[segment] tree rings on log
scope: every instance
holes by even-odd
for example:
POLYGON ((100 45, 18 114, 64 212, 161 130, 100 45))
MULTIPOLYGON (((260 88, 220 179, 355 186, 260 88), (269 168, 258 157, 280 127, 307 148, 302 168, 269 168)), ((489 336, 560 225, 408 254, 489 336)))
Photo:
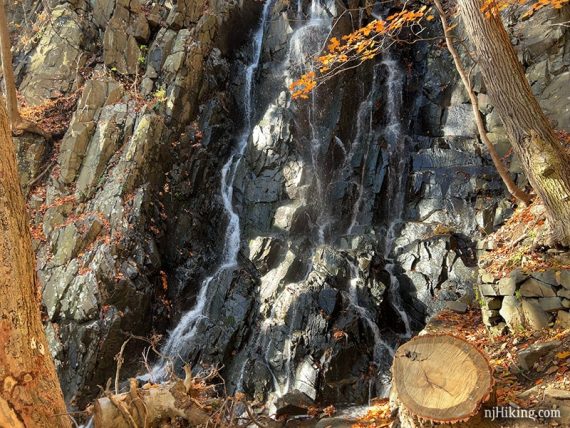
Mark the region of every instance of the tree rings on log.
POLYGON ((419 419, 445 423, 453 423, 467 420, 479 412, 481 405, 489 400, 492 395, 494 384, 492 369, 483 353, 465 340, 449 335, 422 335, 414 338, 400 347, 395 355, 392 368, 393 384, 393 392, 405 410, 419 419))

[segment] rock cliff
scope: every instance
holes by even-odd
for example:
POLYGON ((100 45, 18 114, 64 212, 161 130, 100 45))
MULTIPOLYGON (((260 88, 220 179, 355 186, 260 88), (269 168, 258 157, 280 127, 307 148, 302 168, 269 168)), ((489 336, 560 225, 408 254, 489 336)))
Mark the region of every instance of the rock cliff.
MULTIPOLYGON (((31 45, 16 52, 20 92, 29 106, 40 106, 48 100, 76 96, 72 118, 59 142, 53 145, 28 136, 17 137, 23 183, 28 188, 47 331, 67 400, 80 408, 114 375, 114 357, 128 335, 164 334, 165 349, 179 365, 186 360, 196 367, 219 364, 229 392, 240 390, 281 410, 302 402, 365 403, 371 395, 385 395, 389 384, 389 366, 394 348, 424 326, 427 318, 452 300, 472 301, 478 239, 498 226, 513 211, 502 184, 477 136, 470 105, 446 51, 428 41, 402 46, 319 87, 308 101, 291 101, 287 87, 306 68, 329 34, 343 35, 360 21, 372 19, 367 13, 343 13, 343 2, 296 0, 181 0, 177 2, 130 0, 49 1, 45 26, 31 45)), ((570 61, 567 27, 549 24, 567 21, 568 8, 561 12, 544 10, 524 21, 513 11, 510 29, 536 95, 559 129, 570 131, 568 78, 570 61)), ((489 103, 482 80, 477 73, 473 78, 487 128, 502 156, 510 149, 501 124, 489 103)), ((142 373, 142 343, 128 346, 125 374, 142 373)), ((515 158, 509 164, 520 185, 526 184, 515 158)), ((154 374, 160 376, 161 362, 157 361, 154 374)), ((435 23, 430 36, 440 34, 435 23)))

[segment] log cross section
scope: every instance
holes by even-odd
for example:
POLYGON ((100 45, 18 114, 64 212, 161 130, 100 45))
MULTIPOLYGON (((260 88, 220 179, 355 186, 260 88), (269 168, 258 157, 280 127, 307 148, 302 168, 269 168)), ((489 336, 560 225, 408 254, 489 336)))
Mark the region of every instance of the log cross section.
POLYGON ((450 335, 424 335, 415 338, 400 347, 395 355, 392 369, 393 377, 393 387, 401 404, 412 414, 421 419, 437 422, 455 422, 464 421, 478 413, 482 403, 486 402, 491 395, 494 383, 492 370, 485 356, 476 348, 464 340, 450 335))

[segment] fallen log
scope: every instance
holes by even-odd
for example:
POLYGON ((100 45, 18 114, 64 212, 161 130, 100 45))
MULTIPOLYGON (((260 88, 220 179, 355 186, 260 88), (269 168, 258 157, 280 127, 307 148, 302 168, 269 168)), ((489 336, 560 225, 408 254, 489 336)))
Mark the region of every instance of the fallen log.
POLYGON ((182 380, 155 385, 148 384, 142 388, 138 388, 136 380, 131 379, 131 388, 129 392, 114 395, 108 392, 105 397, 96 400, 94 408, 94 427, 99 428, 142 428, 158 426, 163 422, 174 421, 179 418, 187 421, 190 426, 199 426, 208 423, 209 415, 197 399, 193 397, 192 391, 188 391, 182 380))
POLYGON ((414 338, 400 347, 394 357, 392 368, 392 389, 390 395, 390 407, 397 412, 402 428, 416 428, 452 425, 456 427, 481 427, 490 426, 490 422, 484 419, 481 410, 482 406, 491 404, 494 399, 494 382, 492 369, 483 353, 466 341, 450 335, 428 335, 414 338))

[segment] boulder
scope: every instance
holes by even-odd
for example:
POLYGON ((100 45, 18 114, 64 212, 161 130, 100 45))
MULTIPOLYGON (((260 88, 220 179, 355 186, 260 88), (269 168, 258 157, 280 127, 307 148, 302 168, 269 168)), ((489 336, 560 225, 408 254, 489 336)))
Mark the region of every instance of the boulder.
POLYGON ((96 126, 96 120, 99 116, 101 108, 107 105, 113 104, 120 100, 123 94, 122 86, 117 82, 113 80, 89 80, 85 85, 81 98, 78 104, 78 108, 73 117, 69 127, 62 141, 58 160, 61 172, 60 176, 63 183, 68 184, 73 182, 80 168, 88 146, 96 126))
POLYGON ((530 370, 539 359, 547 355, 551 351, 555 349, 561 345, 561 341, 554 341, 538 344, 534 344, 530 346, 526 349, 521 351, 517 354, 517 358, 519 366, 525 371, 530 370))
POLYGON ((541 106, 549 118, 556 123, 556 128, 568 131, 570 130, 570 96, 567 90, 567 85, 570 78, 570 70, 555 77, 552 81, 544 90, 541 96, 540 103, 541 106))
POLYGON ((501 278, 498 283, 498 290, 500 295, 507 296, 513 296, 515 293, 517 285, 516 277, 504 277, 506 278, 501 278))
POLYGON ((561 271, 557 271, 555 276, 556 278, 557 283, 563 287, 568 290, 570 290, 570 270, 563 270, 561 271))
POLYGON ((546 298, 540 298, 538 299, 540 307, 545 311, 548 312, 553 312, 563 308, 562 302, 560 298, 558 297, 548 297, 546 298))
POLYGON ((548 315, 542 308, 535 300, 523 299, 522 304, 523 315, 526 323, 526 327, 535 330, 540 330, 548 326, 550 319, 548 315))
POLYGON ((482 317, 484 325, 488 326, 489 327, 497 325, 502 319, 499 311, 494 310, 482 309, 482 317))
POLYGON ((570 328, 570 312, 569 312, 565 310, 561 310, 557 312, 556 322, 555 323, 555 327, 565 329, 570 328))
POLYGON ((327 287, 319 292, 318 301, 319 305, 324 312, 328 316, 332 315, 336 308, 338 301, 338 291, 332 288, 327 287))
POLYGON ((498 286, 494 284, 479 284, 478 286, 480 294, 483 296, 490 297, 499 296, 501 295, 498 289, 498 286))
POLYGON ((524 317, 522 307, 520 300, 513 296, 507 296, 503 298, 502 306, 499 312, 502 317, 505 321, 511 331, 517 331, 524 326, 524 317))
POLYGON ((313 400, 304 393, 294 390, 292 392, 288 392, 277 400, 275 404, 276 408, 276 415, 278 416, 285 415, 290 416, 307 414, 308 408, 314 405, 313 400))
POLYGON ((494 275, 484 270, 481 270, 480 272, 480 276, 482 283, 494 283, 496 279, 494 275))
POLYGON ((463 314, 467 312, 468 308, 467 304, 459 301, 448 301, 446 304, 446 308, 454 312, 463 314))
POLYGON ((524 297, 555 297, 556 293, 553 287, 550 285, 540 281, 534 278, 530 278, 523 282, 520 288, 520 294, 524 297))

